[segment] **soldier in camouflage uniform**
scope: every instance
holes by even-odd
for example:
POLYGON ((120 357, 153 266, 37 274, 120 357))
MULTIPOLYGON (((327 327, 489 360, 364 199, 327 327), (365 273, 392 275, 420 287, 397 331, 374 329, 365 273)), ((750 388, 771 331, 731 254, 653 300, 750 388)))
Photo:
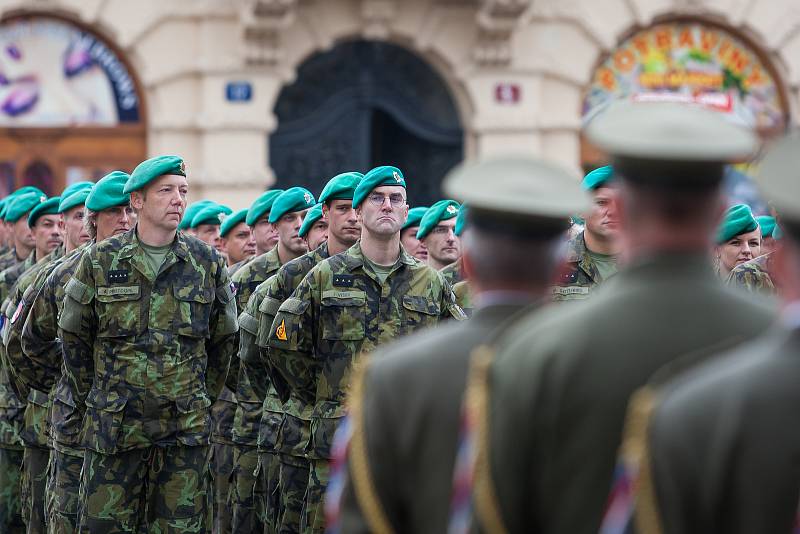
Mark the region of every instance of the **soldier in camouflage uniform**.
POLYGON ((417 232, 417 237, 426 247, 428 256, 427 264, 438 271, 459 260, 461 254, 459 238, 455 234, 455 226, 460 204, 452 200, 440 200, 432 205, 424 214, 417 232))
POLYGON ((225 253, 228 265, 229 275, 233 276, 231 270, 234 265, 238 264, 255 256, 255 241, 249 227, 245 221, 249 210, 243 209, 235 213, 225 217, 220 227, 221 250, 225 253))
POLYGON ((33 238, 27 225, 27 221, 23 217, 18 208, 12 209, 14 202, 21 196, 36 193, 35 197, 28 198, 40 198, 45 194, 36 187, 26 186, 17 190, 5 199, 5 205, 0 215, 3 220, 3 224, 8 234, 9 250, 0 257, 0 272, 25 260, 34 247, 33 238))
MULTIPOLYGON (((214 532, 224 534, 231 531, 231 513, 229 502, 233 469, 233 443, 232 431, 236 408, 234 392, 226 385, 211 409, 212 419, 211 450, 212 448, 211 465, 213 484, 214 532)), ((245 221, 250 228, 256 245, 256 256, 245 259, 229 267, 228 271, 231 278, 243 267, 258 257, 272 250, 277 242, 277 235, 268 220, 270 211, 275 200, 284 190, 271 190, 260 195, 249 208, 245 221)), ((239 377, 232 372, 229 377, 235 382, 239 377)))
POLYGON ((242 367, 258 399, 263 400, 258 433, 259 470, 267 532, 299 533, 302 506, 309 475, 308 461, 305 457, 305 443, 296 438, 309 433, 309 419, 300 419, 292 409, 289 392, 282 377, 273 374, 275 368, 269 364, 267 357, 267 342, 274 317, 281 303, 290 296, 301 280, 316 264, 332 255, 345 251, 357 241, 361 230, 352 202, 354 191, 363 176, 355 171, 336 175, 327 183, 320 196, 324 217, 328 222, 328 240, 317 248, 281 267, 277 273, 257 288, 240 317, 242 341, 239 355, 242 367), (256 342, 256 346, 246 346, 244 339, 245 333, 256 342), (281 447, 278 449, 279 428, 281 447))
POLYGON ((65 196, 52 198, 34 208, 28 218, 36 244, 35 255, 43 259, 21 275, 14 287, 6 305, 5 317, 10 317, 3 330, 4 360, 17 395, 21 399, 26 399, 22 437, 25 446, 21 490, 23 517, 29 533, 44 533, 46 520, 45 509, 45 485, 49 460, 49 453, 47 448, 46 421, 49 408, 48 391, 28 388, 17 380, 17 365, 23 356, 20 340, 22 328, 31 305, 34 282, 61 260, 64 253, 71 252, 81 245, 80 241, 83 230, 83 203, 91 183, 82 182, 71 186, 65 190, 65 196), (64 248, 59 247, 62 229, 70 231, 64 233, 64 248), (65 211, 69 217, 69 227, 65 223, 65 211), (50 253, 44 254, 53 246, 58 247, 50 253))
MULTIPOLYGON (((462 283, 463 277, 462 264, 461 257, 457 260, 439 270, 444 277, 453 287, 455 292, 457 284, 462 283)), ((454 233, 456 237, 460 238, 463 232, 466 223, 467 209, 466 205, 462 204, 459 209, 454 228, 454 233)), ((463 295, 466 288, 462 288, 462 295, 463 295)), ((460 293, 456 293, 457 299, 460 293)), ((466 313, 467 309, 462 307, 466 313)))
MULTIPOLYGON (((23 521, 20 515, 20 490, 21 466, 23 458, 23 444, 21 435, 24 419, 25 397, 20 398, 15 392, 11 382, 10 371, 5 363, 0 362, 0 450, 0 482, 9 482, 2 484, 3 500, 10 505, 2 512, 3 516, 0 526, 6 525, 10 530, 12 525, 18 525, 23 521)), ((27 226, 28 215, 35 207, 42 203, 42 196, 34 191, 17 196, 6 211, 6 220, 14 224, 14 231, 17 236, 25 235, 20 230, 21 224, 27 226)), ((34 241, 25 260, 12 266, 0 273, 0 294, 3 303, 20 275, 26 270, 33 266, 36 255, 34 241)), ((5 315, 5 307, 0 304, 0 318, 4 324, 8 319, 5 315)), ((4 347, 0 347, 0 359, 5 360, 4 347)), ((20 241, 15 250, 21 249, 26 238, 20 241)), ((33 240, 29 227, 27 234, 33 240)))
POLYGON ((131 206, 137 211, 138 221, 133 230, 88 247, 65 289, 66 297, 58 322, 68 390, 79 414, 83 415, 82 444, 86 449, 79 494, 79 529, 94 532, 183 532, 202 533, 211 531, 209 454, 210 406, 222 388, 230 360, 236 349, 236 306, 233 289, 221 256, 206 244, 177 231, 188 188, 183 160, 176 156, 159 156, 137 165, 123 191, 131 194, 131 206))
POLYGON ((416 236, 419 226, 421 220, 428 208, 423 205, 418 207, 410 208, 407 220, 401 231, 401 243, 407 252, 422 262, 426 262, 428 258, 428 252, 424 245, 416 236))
POLYGON ((591 193, 593 200, 591 211, 585 216, 585 228, 567 243, 566 257, 567 269, 560 276, 553 290, 553 297, 555 301, 586 299, 597 285, 614 275, 617 271, 616 256, 619 252, 617 215, 612 182, 613 170, 611 166, 605 166, 594 170, 584 177, 582 186, 591 193))
MULTIPOLYGON (((36 391, 38 396, 49 395, 48 423, 35 425, 37 441, 50 448, 50 466, 46 487, 45 513, 48 532, 55 534, 72 534, 76 528, 78 483, 83 457, 77 438, 80 422, 62 376, 62 359, 61 344, 57 337, 57 318, 63 303, 66 283, 73 274, 86 245, 82 244, 40 273, 35 281, 26 291, 23 299, 30 312, 23 311, 21 315, 25 318, 19 341, 22 350, 19 358, 11 358, 15 381, 18 389, 36 391), (41 427, 49 427, 49 436, 42 436, 41 427)), ((86 209, 93 210, 87 214, 84 210, 83 225, 86 231, 79 236, 78 242, 88 239, 103 239, 130 229, 132 211, 128 204, 129 196, 121 193, 129 175, 117 170, 100 180, 92 189, 78 192, 74 196, 86 197, 86 209)), ((85 210, 82 203, 65 212, 69 215, 76 209, 85 210)), ((29 403, 28 410, 37 405, 29 403)), ((14 324, 15 328, 21 323, 21 319, 14 324)), ((71 248, 69 237, 65 242, 71 248)), ((16 353, 9 352, 10 357, 16 353)))
POLYGON ((751 260, 736 266, 731 272, 727 280, 727 284, 730 285, 743 288, 751 292, 760 293, 766 295, 775 295, 777 291, 774 281, 770 273, 770 266, 774 253, 771 252, 757 257, 751 260))
MULTIPOLYGON (((236 357, 229 371, 228 386, 235 391, 236 404, 231 438, 234 444, 233 472, 231 492, 232 532, 253 532, 264 529, 267 511, 256 508, 265 500, 260 496, 253 493, 263 489, 257 482, 258 452, 257 448, 258 432, 261 415, 262 399, 255 395, 244 370, 236 357)), ((256 287, 277 272, 281 265, 307 252, 305 241, 299 235, 305 214, 316 203, 313 195, 305 188, 293 187, 280 194, 271 206, 269 220, 279 235, 279 241, 273 249, 250 262, 236 272, 232 280, 237 287, 237 301, 243 310, 256 287)))
POLYGON ((306 436, 305 452, 311 462, 301 530, 319 532, 325 527, 321 507, 326 486, 333 433, 344 414, 349 375, 357 355, 399 336, 435 324, 447 317, 464 318, 464 314, 456 304, 450 285, 438 273, 409 255, 400 244, 400 230, 407 216, 405 181, 400 170, 389 165, 372 169, 357 186, 352 203, 362 222, 362 239, 345 252, 322 261, 313 268, 298 286, 293 295, 282 303, 276 315, 269 337, 270 363, 286 366, 278 372, 286 377, 290 391, 302 393, 292 400, 300 404, 295 410, 310 419, 310 436, 306 436), (307 395, 314 391, 313 404, 307 395))

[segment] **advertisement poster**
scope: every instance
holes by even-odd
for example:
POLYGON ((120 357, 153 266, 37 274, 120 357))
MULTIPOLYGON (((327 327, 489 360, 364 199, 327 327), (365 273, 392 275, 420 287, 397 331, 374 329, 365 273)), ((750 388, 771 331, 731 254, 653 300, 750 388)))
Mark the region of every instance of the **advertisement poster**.
POLYGON ((785 114, 776 82, 757 54, 738 38, 719 28, 698 23, 675 22, 655 26, 637 33, 622 43, 596 70, 583 104, 583 115, 585 122, 613 100, 619 98, 652 101, 675 101, 701 104, 730 114, 732 119, 741 124, 763 130, 780 129, 784 124, 785 114))
POLYGON ((124 64, 108 46, 95 36, 64 21, 43 17, 13 20, 0 26, 0 127, 51 127, 77 125, 109 126, 139 122, 139 101, 133 79, 124 64))

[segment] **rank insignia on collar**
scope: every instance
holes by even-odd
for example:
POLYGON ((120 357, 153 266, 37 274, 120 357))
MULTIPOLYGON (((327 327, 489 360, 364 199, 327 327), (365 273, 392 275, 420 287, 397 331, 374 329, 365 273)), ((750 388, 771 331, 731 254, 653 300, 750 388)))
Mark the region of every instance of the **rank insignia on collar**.
POLYGON ((127 283, 129 278, 129 270, 109 270, 108 273, 108 279, 109 283, 127 283))
POLYGON ((333 276, 332 283, 333 287, 353 287, 354 279, 353 275, 338 274, 333 276))

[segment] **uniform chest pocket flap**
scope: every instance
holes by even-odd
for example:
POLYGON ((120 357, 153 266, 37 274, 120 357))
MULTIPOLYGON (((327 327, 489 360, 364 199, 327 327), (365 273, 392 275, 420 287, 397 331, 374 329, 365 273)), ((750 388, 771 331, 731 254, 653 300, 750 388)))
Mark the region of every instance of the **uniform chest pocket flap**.
POLYGON ((97 389, 91 389, 86 399, 86 412, 83 422, 83 446, 104 454, 114 454, 117 450, 117 446, 122 428, 124 415, 124 409, 127 403, 127 398, 121 396, 114 392, 108 392, 97 389))
POLYGON ((359 340, 365 338, 366 326, 366 292, 358 290, 343 291, 337 290, 329 290, 322 293, 321 307, 322 337, 328 340, 359 340))
POLYGON ((403 306, 406 310, 429 316, 433 316, 438 317, 441 313, 441 309, 438 303, 425 297, 421 296, 403 295, 402 302, 403 306))
POLYGON ((175 330, 177 334, 194 337, 209 337, 209 327, 212 305, 215 296, 214 289, 191 284, 173 286, 173 293, 178 309, 176 315, 175 330))
POLYGON ((98 337, 111 337, 130 336, 140 333, 141 289, 140 285, 120 286, 97 286, 96 293, 98 320, 98 337))

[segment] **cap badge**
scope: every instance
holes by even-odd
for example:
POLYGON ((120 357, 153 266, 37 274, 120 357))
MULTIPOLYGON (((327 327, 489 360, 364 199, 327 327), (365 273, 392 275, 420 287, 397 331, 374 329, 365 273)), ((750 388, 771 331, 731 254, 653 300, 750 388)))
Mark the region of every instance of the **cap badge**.
POLYGON ((402 178, 397 171, 393 171, 393 177, 396 181, 398 183, 402 183, 403 179, 402 178))
POLYGON ((226 214, 221 212, 220 212, 217 217, 221 223, 224 222, 225 218, 226 218, 226 214))
POLYGON ((453 214, 457 212, 457 210, 455 206, 451 204, 446 209, 447 213, 449 214, 453 214))
POLYGON ((304 193, 304 198, 306 203, 308 204, 312 203, 312 196, 308 193, 304 193))
POLYGON ((44 195, 42 195, 41 197, 40 195, 39 201, 40 203, 44 203, 47 199, 48 198, 44 195))
POLYGON ((185 162, 183 161, 181 161, 180 166, 180 171, 185 174, 186 170, 185 162))

